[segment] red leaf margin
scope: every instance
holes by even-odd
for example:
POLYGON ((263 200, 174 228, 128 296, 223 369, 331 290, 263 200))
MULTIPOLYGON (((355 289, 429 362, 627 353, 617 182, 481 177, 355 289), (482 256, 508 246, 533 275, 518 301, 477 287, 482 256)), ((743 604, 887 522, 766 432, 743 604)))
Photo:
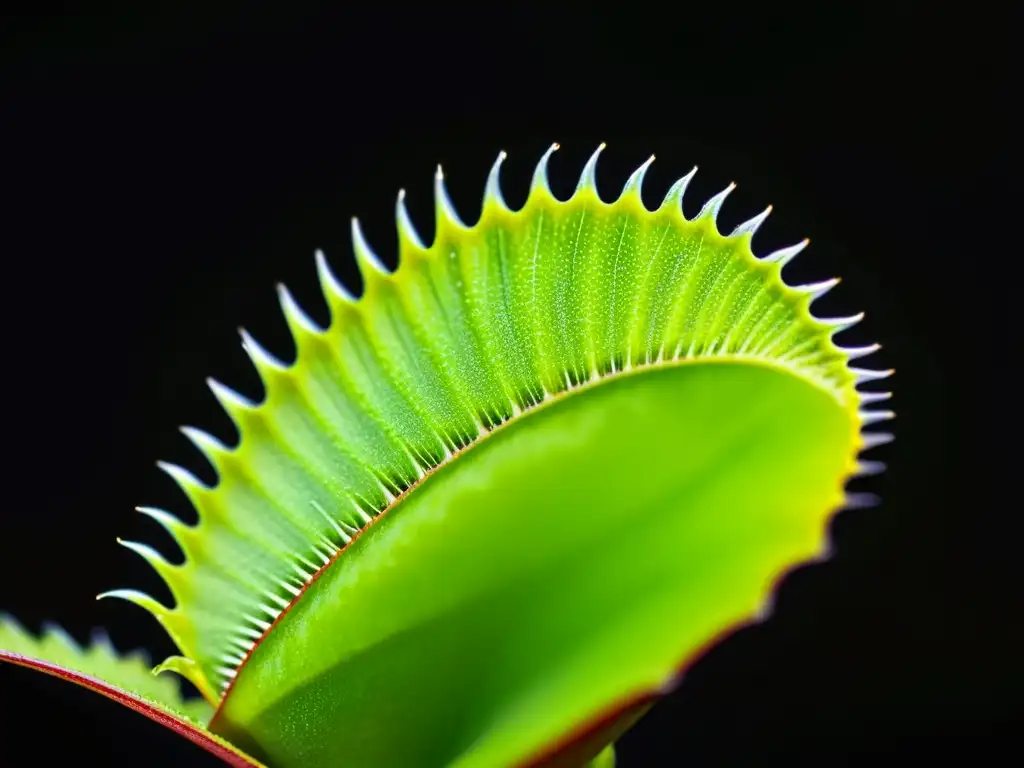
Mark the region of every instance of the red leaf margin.
POLYGON ((266 768, 264 765, 202 728, 136 695, 123 690, 102 680, 49 662, 0 649, 0 661, 35 670, 68 681, 102 695, 131 709, 168 728, 221 759, 233 768, 266 768))

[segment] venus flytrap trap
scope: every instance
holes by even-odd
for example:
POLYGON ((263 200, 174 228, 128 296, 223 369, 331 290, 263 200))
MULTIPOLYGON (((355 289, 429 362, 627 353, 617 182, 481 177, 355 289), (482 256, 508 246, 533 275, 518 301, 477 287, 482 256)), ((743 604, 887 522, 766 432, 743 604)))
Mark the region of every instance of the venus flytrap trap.
POLYGON ((757 258, 750 242, 771 208, 723 236, 715 219, 732 186, 710 199, 692 221, 682 215, 682 198, 695 169, 672 186, 659 208, 647 211, 639 193, 650 159, 632 174, 614 203, 601 201, 594 181, 599 150, 591 157, 570 200, 556 200, 546 181, 553 145, 537 165, 526 204, 515 212, 503 202, 499 181, 502 152, 489 175, 479 222, 467 227, 449 201, 440 168, 435 181, 436 236, 425 246, 398 195, 399 262, 394 273, 383 267, 353 219, 351 238, 365 288, 357 299, 342 287, 319 252, 315 260, 332 321, 321 329, 279 285, 280 303, 297 348, 295 363, 282 363, 242 331, 243 344, 265 384, 265 400, 256 404, 211 379, 210 388, 241 432, 234 448, 193 427, 182 429, 218 472, 211 487, 180 466, 163 464, 199 513, 194 527, 161 510, 140 506, 179 542, 186 559, 177 566, 143 543, 121 542, 147 560, 171 588, 173 608, 133 589, 108 592, 151 612, 181 651, 155 669, 180 674, 195 684, 206 700, 184 701, 172 681, 153 674, 139 657, 118 656, 106 640, 82 650, 56 629, 35 639, 8 618, 0 626, 0 658, 64 677, 120 701, 197 742, 232 765, 492 768, 496 766, 615 764, 611 745, 707 646, 729 630, 761 616, 776 581, 791 567, 822 554, 828 517, 837 509, 869 501, 843 494, 847 479, 883 469, 858 455, 892 436, 864 429, 894 414, 869 407, 889 397, 860 387, 890 374, 850 365, 879 347, 843 348, 832 338, 861 318, 815 318, 809 305, 838 281, 788 287, 780 272, 807 242, 757 258))

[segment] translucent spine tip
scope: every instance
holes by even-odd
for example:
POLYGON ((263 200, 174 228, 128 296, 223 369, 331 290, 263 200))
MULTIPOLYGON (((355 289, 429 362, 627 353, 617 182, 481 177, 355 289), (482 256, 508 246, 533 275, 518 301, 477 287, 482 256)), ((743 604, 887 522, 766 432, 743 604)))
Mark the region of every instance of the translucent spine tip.
POLYGON ((178 429, 196 448, 207 460, 214 469, 219 472, 220 458, 232 450, 219 440, 205 431, 189 426, 183 426, 178 429))
POLYGON ((894 440, 894 436, 890 433, 868 432, 862 434, 862 446, 861 450, 868 450, 872 448, 890 443, 894 440))
POLYGON ((405 202, 406 194, 405 189, 400 189, 397 196, 396 205, 396 222, 399 240, 400 251, 410 246, 421 251, 426 250, 426 246, 413 224, 405 202))
POLYGON ((152 519, 162 526, 170 535, 180 543, 189 531, 189 527, 182 520, 166 511, 152 507, 146 506, 136 506, 135 511, 152 519))
POLYGON ((286 371, 289 366, 267 350, 244 328, 239 327, 238 331, 242 344, 243 349, 260 375, 265 385, 269 375, 286 371))
POLYGON ((445 184, 442 167, 438 165, 435 174, 435 182, 434 187, 436 211, 436 220, 437 232, 441 233, 446 226, 453 226, 462 230, 470 229, 460 218, 451 200, 445 184))
POLYGON ((329 306, 336 302, 351 303, 355 301, 355 297, 351 294, 337 278, 330 267, 322 250, 317 249, 314 254, 318 277, 322 292, 329 306))
POLYGON ((810 242, 809 237, 794 245, 782 248, 768 254, 762 258, 763 262, 779 264, 780 268, 784 266, 788 263, 806 248, 810 242))
POLYGON ((163 626, 167 627, 172 615, 172 610, 147 594, 132 589, 116 589, 103 592, 96 596, 96 600, 112 599, 121 599, 139 606, 154 616, 163 626))
POLYGON ((652 155, 634 171, 627 180, 620 195, 620 200, 629 197, 642 201, 642 184, 648 170, 654 161, 656 156, 652 155))
POLYGON ((255 402, 247 398, 229 387, 211 377, 206 380, 207 385, 221 406, 237 425, 242 414, 246 412, 255 410, 258 406, 255 402))
POLYGON ((849 372, 854 375, 856 383, 859 384, 866 382, 881 380, 888 378, 894 373, 894 369, 882 370, 873 370, 850 367, 849 372))
POLYGON ((840 351, 846 355, 849 360, 857 359, 868 356, 881 349, 881 345, 876 343, 861 347, 839 347, 840 351))
POLYGON ((865 316, 863 312, 856 315, 839 318, 818 318, 817 321, 822 324, 831 328, 831 335, 833 336, 854 326, 861 322, 865 316))
POLYGON ((175 573, 179 567, 172 564, 160 553, 151 547, 142 543, 116 538, 118 544, 132 551, 144 559, 173 590, 179 580, 175 573))
POLYGON ((211 488, 205 484, 192 473, 179 465, 159 460, 156 465, 159 469, 172 478, 189 500, 196 510, 201 510, 200 495, 206 492, 211 488))
POLYGON ((880 402, 888 400, 892 397, 892 392, 858 392, 861 404, 868 404, 880 402))
POLYGON ((587 191, 598 197, 596 177, 596 170, 599 157, 601 153, 606 147, 606 143, 602 142, 588 160, 583 169, 576 190, 576 195, 587 191))
POLYGON ((717 218, 726 198, 736 188, 736 184, 732 182, 724 189, 709 199, 704 205, 694 220, 708 220, 717 227, 717 218))
POLYGON ((285 284, 277 283, 275 287, 281 309, 293 338, 297 342, 305 334, 322 334, 326 329, 320 327, 315 321, 310 318, 297 302, 285 284))
POLYGON ((730 237, 735 237, 747 235, 752 237, 772 212, 773 206, 769 205, 759 214, 744 222, 739 225, 731 232, 730 237))
POLYGON ((532 177, 529 195, 532 198, 538 195, 549 198, 553 197, 549 184, 548 171, 548 166, 551 156, 560 146, 556 143, 552 143, 542 156, 536 166, 532 177))
POLYGON ((352 244, 356 263, 366 287, 374 278, 390 274, 388 270, 382 263, 367 241, 357 217, 353 217, 350 223, 352 244))
POLYGON ((683 215, 683 201, 686 190, 699 168, 695 166, 690 172, 675 182, 667 192, 661 205, 662 209, 669 207, 674 208, 676 212, 681 216, 683 215))
POLYGON ((874 411, 862 411, 857 412, 863 426, 867 426, 895 418, 895 414, 892 410, 874 411))
POLYGON ((484 205, 494 205, 505 211, 510 210, 503 196, 500 183, 500 169, 507 157, 506 151, 500 151, 489 172, 485 188, 484 205))
POLYGON ((793 287, 793 290, 804 295, 809 297, 812 302, 823 296, 830 291, 840 283, 840 278, 833 278, 821 281, 793 287))

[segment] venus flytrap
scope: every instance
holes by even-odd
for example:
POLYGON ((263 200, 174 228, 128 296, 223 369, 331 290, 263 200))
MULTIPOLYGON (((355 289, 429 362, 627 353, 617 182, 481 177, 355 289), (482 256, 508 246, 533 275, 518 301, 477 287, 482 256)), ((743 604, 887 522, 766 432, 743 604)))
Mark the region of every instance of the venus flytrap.
POLYGON ((883 469, 858 455, 892 436, 864 429, 894 415, 871 406, 888 396, 858 388, 891 373, 850 366, 878 347, 843 348, 832 338, 860 318, 815 318, 809 305, 838 281, 788 287, 779 273, 807 242, 757 258, 750 242, 771 208, 723 236, 715 221, 731 185, 687 221, 681 201, 693 171, 671 187, 661 206, 649 212, 640 197, 646 161, 611 204, 597 195, 595 151, 569 201, 556 200, 546 182, 552 147, 538 164, 525 207, 513 212, 503 201, 499 180, 502 152, 488 177, 480 220, 468 227, 456 214, 437 170, 435 242, 424 245, 398 196, 399 267, 387 271, 353 219, 351 238, 365 288, 358 299, 345 291, 318 252, 316 264, 332 320, 325 329, 312 322, 282 285, 277 292, 298 352, 293 364, 276 359, 243 330, 243 345, 265 384, 266 398, 258 404, 211 380, 210 388, 240 430, 235 448, 193 427, 182 429, 218 472, 209 487, 183 467, 162 463, 199 513, 194 527, 157 508, 138 508, 168 529, 186 556, 177 566, 143 543, 121 542, 152 564, 174 594, 173 608, 129 588, 106 593, 142 606, 162 624, 181 652, 156 668, 189 678, 206 700, 189 702, 137 657, 119 657, 105 640, 83 650, 55 629, 36 639, 8 618, 0 623, 0 658, 64 677, 125 703, 236 765, 299 767, 613 765, 612 743, 716 637, 758 616, 783 573, 823 552, 826 523, 836 509, 865 503, 843 492, 847 479, 883 469))

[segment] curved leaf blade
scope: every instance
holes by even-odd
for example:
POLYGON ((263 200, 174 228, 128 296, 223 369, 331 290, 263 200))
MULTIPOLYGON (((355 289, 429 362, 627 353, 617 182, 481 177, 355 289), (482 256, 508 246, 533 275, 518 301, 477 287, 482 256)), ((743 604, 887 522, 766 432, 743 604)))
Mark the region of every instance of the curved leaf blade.
POLYGON ((237 768, 264 768, 259 763, 204 727, 214 709, 204 700, 187 700, 182 697, 176 680, 169 677, 156 677, 142 653, 119 655, 104 634, 96 633, 90 646, 83 648, 59 628, 51 627, 40 637, 34 637, 8 616, 0 615, 0 662, 6 662, 54 676, 93 691, 129 708, 166 727, 237 768))
POLYGON ((831 339, 850 322, 815 318, 809 308, 823 286, 789 287, 781 277, 781 267, 807 243, 757 259, 749 246, 764 213, 725 236, 717 230, 717 215, 731 187, 709 200, 693 220, 685 219, 680 203, 692 172, 675 184, 658 210, 647 210, 639 193, 645 163, 614 202, 603 202, 596 189, 594 153, 569 201, 556 200, 547 184, 545 167, 554 147, 541 160, 525 207, 511 212, 501 198, 497 161, 488 184, 479 221, 469 228, 454 211, 439 168, 435 181, 437 235, 428 248, 416 234, 398 195, 399 267, 389 274, 352 220, 353 251, 363 278, 363 293, 357 301, 340 286, 320 253, 317 262, 332 318, 328 329, 313 324, 282 287, 280 299, 298 351, 294 364, 280 362, 243 331, 243 344, 266 387, 265 402, 253 403, 215 381, 209 384, 242 436, 233 448, 194 428, 183 430, 217 470, 217 484, 208 487, 183 467, 161 463, 194 505, 200 522, 193 527, 160 510, 140 509, 165 525, 186 554, 183 564, 172 565, 149 547, 129 543, 165 580, 176 603, 171 608, 130 589, 109 593, 141 605, 156 616, 191 664, 187 676, 215 699, 228 688, 253 647, 321 567, 400 496, 468 445, 554 396, 621 371, 677 361, 732 356, 775 363, 826 386, 852 408, 859 400, 859 375, 848 367, 849 354, 831 339))
MULTIPOLYGON (((651 455, 667 422, 688 429, 702 451, 749 417, 747 398, 762 407, 791 382, 827 398, 838 428, 812 452, 798 439, 805 475, 791 488, 808 538, 820 533, 821 517, 841 502, 844 477, 869 466, 853 462, 857 452, 892 438, 859 430, 893 415, 861 408, 888 395, 857 388, 891 373, 850 368, 848 362, 878 348, 843 349, 831 338, 861 318, 820 319, 808 306, 839 281, 788 287, 779 271, 807 242, 756 259, 749 242, 768 210, 724 237, 715 217, 732 186, 708 201, 695 219, 685 220, 679 203, 692 173, 673 186, 659 210, 648 211, 638 196, 646 162, 611 204, 596 194, 594 153, 571 200, 557 201, 546 184, 546 164, 554 146, 541 161, 525 208, 512 212, 502 200, 494 166, 478 224, 468 228, 456 214, 437 171, 437 237, 428 248, 416 236, 399 195, 400 269, 388 274, 353 220, 353 247, 365 284, 358 301, 338 286, 320 253, 317 262, 332 314, 330 328, 318 328, 280 287, 282 304, 299 353, 294 365, 278 361, 243 330, 243 343, 265 384, 267 399, 257 405, 214 381, 211 387, 238 428, 242 441, 232 449, 193 427, 182 429, 218 471, 217 484, 207 487, 185 468, 162 463, 196 507, 200 522, 193 527, 158 509, 139 508, 169 529, 187 556, 176 566, 142 543, 122 542, 147 560, 171 588, 173 608, 131 589, 107 593, 139 604, 155 615, 184 653, 160 666, 186 675, 219 710, 217 730, 282 766, 399 758, 402 764, 553 764, 594 758, 637 703, 657 695, 704 644, 748 614, 765 567, 781 568, 804 557, 771 540, 771 525, 759 532, 759 550, 741 558, 742 545, 723 539, 718 557, 737 557, 752 570, 741 592, 712 607, 677 593, 706 623, 685 637, 647 615, 648 624, 597 610, 576 610, 551 564, 576 563, 574 600, 590 593, 594 608, 623 585, 607 580, 607 569, 645 562, 658 545, 702 546, 701 534, 683 543, 636 525, 604 543, 597 568, 578 549, 621 523, 614 513, 636 512, 634 495, 671 489, 678 475, 693 475, 701 466, 689 444, 682 454, 686 469, 648 477, 665 457, 651 455), (553 417, 580 407, 605 426, 620 417, 603 400, 625 388, 633 394, 618 405, 627 411, 658 401, 641 430, 623 423, 557 466, 546 452, 574 436, 554 429, 539 448, 529 437, 553 417), (608 687, 568 679, 600 658, 609 632, 674 648, 676 666, 655 653, 661 684, 644 677, 634 662, 600 675, 608 687), (407 579, 433 584, 453 605, 381 592, 384 610, 376 612, 345 591, 395 554, 389 568, 407 579), (554 493, 522 496, 527 477, 510 486, 502 471, 485 476, 477 496, 496 517, 464 518, 462 484, 484 457, 502 452, 512 475, 533 468, 554 493), (747 382, 710 412, 727 415, 711 426, 694 404, 659 398, 654 380, 679 377, 677 395, 714 368, 704 395, 744 370, 747 382), (432 563, 435 538, 397 545, 383 533, 420 514, 429 522, 431 505, 451 511, 450 561, 432 563), (510 672, 466 671, 488 660, 472 637, 500 644, 515 636, 522 649, 555 648, 532 667, 513 653, 510 672), (470 699, 440 699, 424 648, 459 626, 468 632, 434 648, 470 699), (389 691, 404 662, 419 686, 409 696, 429 699, 419 717, 389 691), (540 568, 559 587, 533 603, 526 596, 539 553, 556 551, 540 568), (527 540, 512 559, 493 534, 516 524, 527 540), (385 703, 402 712, 397 731, 365 719, 385 703), (559 622, 573 622, 580 642, 569 650, 557 644, 559 622), (378 536, 392 543, 370 557, 359 555, 378 536), (438 574, 458 563, 468 587, 438 574), (523 619, 496 640, 506 614, 523 619), (778 378, 761 390, 750 383, 767 372, 778 378), (843 466, 807 468, 826 456, 843 466), (831 497, 817 485, 827 478, 836 484, 831 497), (390 622, 397 636, 373 635, 390 622), (552 520, 566 527, 548 541, 552 520), (312 740, 295 739, 304 728, 316 731, 312 740), (474 531, 487 546, 466 546, 474 531), (348 626, 341 611, 367 626, 348 626), (273 647, 296 641, 275 657, 273 647)), ((704 500, 688 491, 653 508, 686 516, 753 514, 752 498, 704 500)), ((778 404, 778 415, 806 421, 809 397, 778 404)), ((784 437, 758 432, 742 445, 787 449, 784 437)), ((719 577, 703 572, 674 577, 698 592, 719 577)), ((641 613, 670 588, 660 585, 631 606, 641 613)), ((744 472, 735 450, 719 462, 744 472)), ((772 486, 777 514, 786 491, 772 486)), ((780 421, 772 429, 792 432, 794 422, 780 421)), ((367 595, 381 591, 371 577, 367 595)))
POLYGON ((723 360, 654 368, 613 378, 551 402, 492 434, 439 470, 357 538, 280 619, 242 669, 211 727, 243 745, 250 738, 273 765, 284 766, 448 765, 469 768, 526 763, 626 701, 665 690, 707 642, 758 613, 776 580, 790 565, 821 554, 825 520, 843 501, 843 482, 853 471, 860 424, 831 392, 778 367, 723 360), (315 725, 338 722, 337 731, 315 725))

